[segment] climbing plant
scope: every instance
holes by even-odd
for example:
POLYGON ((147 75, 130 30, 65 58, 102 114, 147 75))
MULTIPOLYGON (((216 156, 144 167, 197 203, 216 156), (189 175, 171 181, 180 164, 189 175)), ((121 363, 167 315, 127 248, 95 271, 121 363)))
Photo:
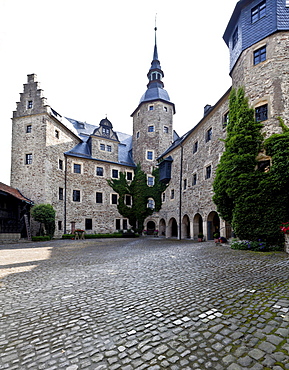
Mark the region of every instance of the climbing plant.
POLYGON ((155 168, 152 174, 154 177, 154 186, 147 186, 147 176, 141 168, 139 163, 134 170, 134 177, 132 181, 128 181, 126 178, 125 173, 120 173, 119 179, 108 180, 108 183, 119 196, 118 201, 118 205, 117 207, 119 212, 123 217, 128 218, 130 225, 139 232, 143 231, 144 220, 155 211, 159 211, 162 204, 161 199, 161 195, 167 186, 159 182, 159 170, 155 168), (148 207, 148 201, 151 197, 154 201, 154 209, 148 207), (126 195, 130 195, 132 199, 131 205, 126 205, 126 195))
POLYGON ((41 224, 40 227, 40 233, 44 233, 43 232, 42 224, 43 226, 44 224, 45 232, 51 239, 53 237, 55 230, 55 211, 51 204, 40 204, 32 207, 31 211, 31 215, 35 221, 39 222, 41 224))
POLYGON ((230 223, 238 237, 254 241, 262 240, 272 245, 282 245, 284 236, 279 231, 280 222, 288 221, 289 197, 288 193, 289 177, 289 130, 281 119, 280 123, 283 128, 283 133, 273 135, 265 140, 261 132, 262 125, 254 119, 254 110, 250 108, 243 89, 239 87, 238 91, 232 89, 229 104, 229 120, 227 128, 227 136, 225 140, 225 149, 217 169, 213 186, 214 192, 213 199, 222 218, 230 223), (261 152, 266 153, 267 158, 271 157, 270 169, 266 172, 258 170, 258 156, 261 152))

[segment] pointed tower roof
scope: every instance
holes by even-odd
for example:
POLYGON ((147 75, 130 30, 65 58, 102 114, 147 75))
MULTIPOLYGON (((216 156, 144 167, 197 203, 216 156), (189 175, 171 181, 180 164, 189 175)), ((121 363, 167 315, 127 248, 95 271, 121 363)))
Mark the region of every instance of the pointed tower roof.
POLYGON ((169 96, 166 90, 164 90, 164 85, 162 81, 164 74, 161 68, 160 62, 158 58, 157 42, 156 37, 156 33, 157 29, 155 26, 155 42, 153 55, 153 59, 151 63, 151 66, 147 75, 149 81, 147 85, 147 89, 141 98, 139 104, 146 102, 158 100, 162 100, 171 104, 169 96))

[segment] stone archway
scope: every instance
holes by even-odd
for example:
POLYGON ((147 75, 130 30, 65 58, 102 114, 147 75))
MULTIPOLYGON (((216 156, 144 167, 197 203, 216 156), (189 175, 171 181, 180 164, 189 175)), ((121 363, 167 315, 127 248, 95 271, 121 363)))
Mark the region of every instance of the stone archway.
POLYGON ((193 238, 196 239, 197 239, 199 234, 203 234, 203 220, 202 216, 198 213, 194 216, 193 223, 193 238))
POLYGON ((159 235, 162 236, 166 236, 166 223, 164 219, 161 219, 159 223, 159 235))
POLYGON ((207 220, 207 240, 212 240, 214 237, 214 233, 218 232, 219 234, 220 230, 220 219, 217 213, 218 212, 213 211, 209 213, 207 220))
POLYGON ((167 236, 170 237, 177 237, 178 235, 178 226, 176 221, 175 218, 171 218, 169 221, 168 225, 168 229, 167 236))
POLYGON ((156 228, 155 222, 153 221, 148 221, 147 224, 147 234, 149 235, 153 235, 156 228))
POLYGON ((189 215, 184 215, 182 221, 182 233, 181 237, 184 238, 190 238, 190 220, 188 216, 189 215))

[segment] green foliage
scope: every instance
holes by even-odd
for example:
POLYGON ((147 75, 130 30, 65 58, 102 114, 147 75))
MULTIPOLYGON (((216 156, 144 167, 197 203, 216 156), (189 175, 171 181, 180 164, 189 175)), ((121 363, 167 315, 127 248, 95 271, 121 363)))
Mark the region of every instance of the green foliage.
POLYGON ((242 240, 240 241, 236 241, 232 242, 231 247, 232 249, 241 250, 248 250, 261 252, 276 251, 281 251, 280 246, 273 246, 269 245, 265 242, 260 241, 262 240, 254 241, 242 240))
POLYGON ((127 181, 126 178, 125 173, 120 173, 119 179, 108 180, 108 184, 113 188, 113 190, 119 194, 118 207, 118 211, 123 217, 128 218, 130 224, 134 230, 141 232, 143 228, 144 220, 155 211, 159 211, 161 207, 161 195, 167 186, 159 182, 159 170, 155 168, 152 174, 155 179, 153 186, 147 186, 147 176, 141 168, 140 164, 138 164, 134 171, 134 177, 131 182, 127 181), (149 197, 150 198, 154 199, 155 205, 155 209, 153 210, 147 207, 149 197), (125 195, 131 195, 132 199, 132 203, 129 207, 125 203, 125 195))
POLYGON ((289 195, 288 191, 289 181, 289 130, 280 117, 279 121, 284 133, 273 135, 264 141, 261 131, 262 124, 255 122, 253 110, 249 108, 247 99, 245 98, 243 89, 239 89, 237 93, 233 89, 230 98, 230 107, 229 122, 227 128, 227 137, 225 141, 225 150, 222 156, 216 172, 216 177, 213 185, 214 193, 213 199, 221 216, 232 225, 234 231, 240 239, 245 239, 253 241, 264 240, 269 245, 282 245, 284 237, 279 230, 280 224, 289 220, 289 195), (271 157, 271 165, 269 173, 257 170, 257 157, 261 150, 265 150, 267 156, 271 157))
POLYGON ((31 237, 32 241, 38 242, 41 241, 47 241, 52 239, 48 236, 33 236, 31 237))
POLYGON ((51 238, 53 237, 55 230, 55 211, 51 205, 49 204, 40 204, 32 207, 31 211, 31 215, 34 219, 34 220, 39 222, 44 225, 46 232, 47 235, 51 238))

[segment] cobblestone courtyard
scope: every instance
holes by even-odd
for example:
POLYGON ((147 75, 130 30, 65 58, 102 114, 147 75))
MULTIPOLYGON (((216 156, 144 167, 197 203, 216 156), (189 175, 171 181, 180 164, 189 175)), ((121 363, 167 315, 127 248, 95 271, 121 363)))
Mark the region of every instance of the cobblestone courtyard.
POLYGON ((0 246, 0 261, 2 272, 0 283, 0 369, 43 369, 47 370, 110 369, 128 370, 133 369, 210 369, 214 370, 263 369, 289 369, 289 256, 284 253, 265 254, 231 250, 226 246, 215 246, 213 242, 200 243, 152 238, 114 240, 58 241, 0 246))

